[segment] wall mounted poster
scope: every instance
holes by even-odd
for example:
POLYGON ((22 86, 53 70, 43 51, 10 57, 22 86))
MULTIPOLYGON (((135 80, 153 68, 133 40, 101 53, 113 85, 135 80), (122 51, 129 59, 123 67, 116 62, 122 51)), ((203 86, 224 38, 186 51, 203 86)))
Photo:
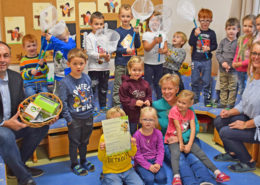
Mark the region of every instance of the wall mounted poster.
POLYGON ((21 16, 16 16, 18 17, 6 17, 4 18, 5 22, 5 27, 6 43, 9 44, 21 44, 22 42, 22 38, 25 34, 25 18, 21 16))
POLYGON ((33 8, 33 21, 34 29, 36 30, 40 30, 40 13, 49 6, 52 4, 49 3, 34 3, 32 4, 33 8))
POLYGON ((119 8, 121 5, 121 0, 98 0, 98 11, 99 11, 103 13, 118 13, 119 8))
POLYGON ((73 0, 57 0, 56 2, 57 6, 56 6, 58 14, 58 20, 61 21, 59 20, 70 21, 75 21, 75 1, 73 0))
POLYGON ((80 28, 90 28, 90 18, 91 14, 97 10, 96 3, 94 2, 80 2, 78 6, 79 6, 79 18, 80 28))
POLYGON ((129 127, 128 118, 127 116, 124 117, 111 119, 103 120, 102 123, 103 130, 106 148, 106 154, 109 155, 113 155, 124 152, 128 151, 131 149, 131 145, 130 142, 131 136, 129 131, 129 127))

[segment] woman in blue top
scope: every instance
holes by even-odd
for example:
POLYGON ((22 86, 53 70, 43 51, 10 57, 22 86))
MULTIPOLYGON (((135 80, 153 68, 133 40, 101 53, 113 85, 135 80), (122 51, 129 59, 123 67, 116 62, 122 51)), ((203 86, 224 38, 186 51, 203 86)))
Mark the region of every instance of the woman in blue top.
POLYGON ((248 78, 246 87, 243 93, 242 98, 239 104, 232 109, 228 110, 222 110, 219 116, 214 120, 214 124, 219 133, 221 138, 223 142, 226 153, 215 156, 214 159, 217 161, 239 161, 241 162, 228 166, 229 170, 236 172, 244 172, 251 171, 256 169, 256 164, 248 152, 246 148, 243 143, 245 142, 250 143, 260 143, 260 95, 256 96, 260 90, 260 40, 259 42, 254 43, 252 47, 248 69, 248 78))
MULTIPOLYGON (((160 79, 159 84, 161 88, 162 94, 162 98, 158 100, 153 102, 153 106, 157 111, 158 116, 158 120, 160 125, 163 136, 165 135, 168 125, 168 114, 171 108, 176 104, 177 100, 176 96, 179 90, 179 82, 180 80, 177 74, 166 74, 160 79)), ((199 184, 203 182, 209 182, 213 184, 216 184, 215 180, 212 177, 207 168, 203 165, 201 161, 191 153, 187 154, 182 153, 180 157, 180 172, 182 179, 182 183, 185 185, 195 185, 199 184)), ((170 161, 171 157, 168 145, 165 145, 165 155, 164 160, 170 167, 171 163, 170 161)), ((183 140, 188 139, 189 135, 190 135, 190 131, 188 131, 183 134, 183 140)), ((195 118, 196 126, 196 134, 199 130, 199 126, 198 123, 197 118, 195 118)), ((194 141, 200 144, 198 138, 194 141)), ((179 140, 176 136, 176 142, 179 140)), ((194 109, 191 107, 192 111, 194 109)))

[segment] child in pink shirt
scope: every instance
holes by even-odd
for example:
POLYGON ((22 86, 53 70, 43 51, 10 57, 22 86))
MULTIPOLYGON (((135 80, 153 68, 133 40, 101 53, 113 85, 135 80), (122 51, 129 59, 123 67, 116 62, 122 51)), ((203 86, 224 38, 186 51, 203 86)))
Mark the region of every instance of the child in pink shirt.
POLYGON ((172 184, 175 185, 181 185, 181 179, 179 169, 180 152, 189 153, 191 152, 199 158, 205 166, 209 168, 214 174, 216 178, 216 181, 222 183, 230 180, 229 176, 219 170, 210 160, 199 146, 194 142, 195 134, 195 116, 192 110, 189 109, 190 106, 192 106, 194 99, 194 93, 188 90, 184 90, 180 92, 177 98, 177 104, 170 111, 168 116, 169 118, 169 122, 165 137, 165 143, 169 144, 169 148, 171 153, 171 163, 173 170, 173 174, 174 176, 172 184), (186 143, 183 139, 182 134, 190 129, 191 130, 189 139, 186 143), (178 142, 176 142, 176 135, 178 138, 178 142))

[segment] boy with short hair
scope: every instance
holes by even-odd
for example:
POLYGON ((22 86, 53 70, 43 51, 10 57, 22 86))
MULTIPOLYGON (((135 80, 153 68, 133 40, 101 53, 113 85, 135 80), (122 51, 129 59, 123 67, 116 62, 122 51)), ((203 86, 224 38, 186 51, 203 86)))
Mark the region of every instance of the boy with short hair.
POLYGON ((20 64, 20 69, 21 75, 23 79, 25 92, 25 96, 28 97, 41 92, 48 92, 47 81, 47 74, 49 70, 49 69, 46 63, 43 59, 39 59, 39 57, 37 51, 37 40, 35 36, 31 34, 28 34, 23 37, 22 42, 23 48, 27 54, 21 59, 20 64))
POLYGON ((193 28, 192 32, 191 32, 189 40, 189 44, 192 48, 192 67, 191 82, 192 90, 195 94, 194 104, 199 101, 201 87, 200 86, 202 80, 204 95, 204 102, 205 106, 211 106, 211 67, 212 63, 211 62, 212 54, 211 52, 217 49, 217 41, 215 32, 208 27, 212 21, 213 14, 211 10, 202 8, 198 14, 198 18, 201 26, 197 28, 193 28), (202 46, 201 42, 198 35, 201 35, 204 46, 202 46), (207 53, 208 59, 206 56, 207 53))
POLYGON ((184 85, 182 81, 181 75, 179 72, 181 66, 186 57, 186 53, 185 49, 182 48, 183 46, 187 41, 187 39, 186 34, 180 31, 173 33, 172 45, 168 43, 168 51, 166 59, 165 57, 166 62, 164 63, 163 64, 163 74, 167 74, 168 73, 172 74, 176 74, 179 76, 180 80, 179 88, 179 92, 183 90, 184 89, 184 85))
POLYGON ((121 26, 115 30, 120 34, 120 40, 119 40, 116 52, 115 63, 115 70, 114 74, 115 76, 113 92, 113 102, 114 106, 116 106, 120 105, 119 90, 120 86, 122 82, 121 80, 121 76, 127 74, 127 67, 126 67, 129 60, 135 51, 135 48, 139 48, 141 45, 139 32, 139 28, 137 27, 133 28, 130 23, 130 22, 133 18, 133 17, 130 4, 122 4, 120 8, 119 9, 119 18, 121 22, 121 26), (134 43, 132 48, 130 48, 130 46, 133 36, 134 32, 136 32, 134 43))
POLYGON ((232 66, 232 62, 236 52, 237 42, 237 35, 240 29, 240 24, 238 19, 236 18, 229 18, 226 22, 225 28, 226 32, 226 36, 227 37, 222 40, 221 41, 218 48, 216 52, 216 57, 219 63, 220 86, 220 103, 217 108, 233 108, 235 104, 236 100, 237 92, 237 75, 236 71, 232 66))
POLYGON ((106 105, 106 98, 108 87, 108 83, 110 71, 109 64, 110 58, 110 54, 106 53, 106 51, 100 46, 97 43, 95 34, 97 30, 102 29, 104 26, 104 17, 102 13, 100 12, 94 12, 91 16, 90 20, 90 24, 92 28, 92 32, 87 35, 86 40, 86 47, 88 58, 88 73, 92 81, 92 86, 94 95, 95 95, 95 91, 97 87, 99 103, 101 112, 107 110, 106 105))
POLYGON ((71 163, 71 168, 74 173, 81 176, 87 175, 88 171, 94 171, 95 169, 93 164, 86 160, 87 146, 90 136, 92 132, 93 124, 93 111, 94 107, 93 102, 93 94, 91 86, 91 80, 89 76, 83 72, 86 65, 87 57, 83 50, 75 48, 71 50, 68 54, 68 65, 71 69, 71 73, 61 80, 60 85, 60 97, 63 103, 63 107, 62 116, 66 119, 68 127, 69 147, 69 152, 71 163), (77 156, 77 150, 79 150, 80 164, 78 163, 77 156))
POLYGON ((59 95, 59 84, 62 79, 63 78, 70 73, 70 70, 67 65, 67 58, 68 52, 72 49, 76 47, 76 44, 74 39, 70 37, 70 33, 64 21, 60 21, 60 22, 50 29, 49 33, 43 33, 44 36, 45 34, 46 40, 44 39, 43 45, 43 49, 47 47, 47 42, 45 40, 49 41, 48 50, 54 50, 53 56, 54 68, 54 88, 53 93, 57 95, 59 95))

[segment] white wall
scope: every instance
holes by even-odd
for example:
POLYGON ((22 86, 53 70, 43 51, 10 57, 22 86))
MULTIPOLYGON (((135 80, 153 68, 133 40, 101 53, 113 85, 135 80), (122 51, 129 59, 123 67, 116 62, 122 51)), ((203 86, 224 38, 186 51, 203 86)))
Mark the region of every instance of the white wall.
MULTIPOLYGON (((213 20, 210 26, 210 28, 214 30, 216 32, 218 44, 225 36, 225 23, 228 18, 229 18, 232 1, 230 0, 192 0, 193 4, 195 5, 196 13, 196 20, 198 19, 198 15, 197 17, 198 11, 202 8, 207 8, 213 11, 213 20)), ((169 32, 168 36, 168 40, 171 44, 171 39, 174 32, 179 31, 180 31, 184 32, 187 36, 189 38, 191 31, 194 27, 194 26, 193 22, 190 22, 186 20, 178 15, 176 10, 178 2, 183 0, 163 0, 164 5, 171 8, 172 12, 172 26, 170 31, 169 32)), ((184 47, 186 49, 187 53, 186 62, 190 62, 191 61, 190 52, 190 47, 187 42, 184 47)), ((216 61, 215 56, 213 56, 213 62, 214 60, 213 69, 213 73, 216 73, 217 64, 216 61)), ((199 23, 197 20, 197 24, 199 25, 199 23)))

